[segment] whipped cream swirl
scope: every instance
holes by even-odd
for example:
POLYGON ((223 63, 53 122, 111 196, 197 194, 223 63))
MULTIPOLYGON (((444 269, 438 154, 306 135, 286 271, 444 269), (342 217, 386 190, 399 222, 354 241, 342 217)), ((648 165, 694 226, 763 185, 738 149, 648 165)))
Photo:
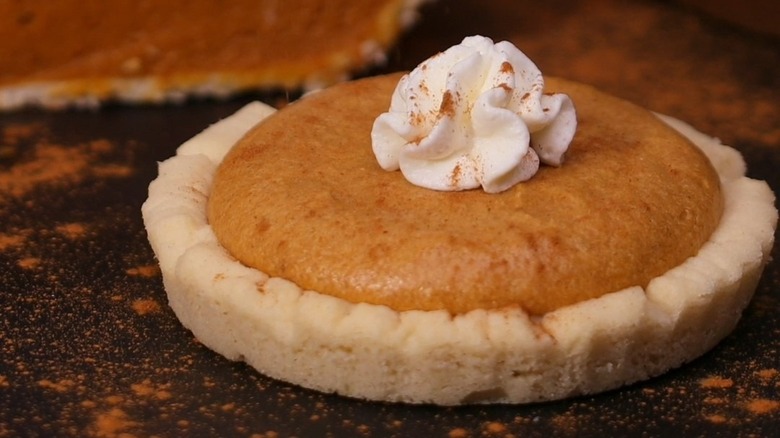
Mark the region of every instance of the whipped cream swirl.
POLYGON ((533 62, 512 44, 506 41, 495 44, 491 39, 480 36, 466 37, 462 42, 428 59, 402 78, 393 93, 389 110, 375 120, 371 134, 373 151, 381 167, 389 171, 400 170, 408 181, 421 187, 444 191, 466 190, 481 187, 488 193, 498 193, 532 177, 541 163, 559 167, 577 126, 575 108, 566 94, 545 94, 542 74, 533 62))

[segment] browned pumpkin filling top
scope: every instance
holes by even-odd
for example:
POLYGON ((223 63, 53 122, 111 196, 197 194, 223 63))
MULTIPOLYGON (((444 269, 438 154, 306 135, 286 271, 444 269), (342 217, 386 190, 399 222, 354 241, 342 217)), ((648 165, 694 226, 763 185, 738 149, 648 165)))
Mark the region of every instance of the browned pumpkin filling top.
POLYGON ((445 309, 453 313, 518 305, 535 315, 635 285, 643 285, 696 253, 719 223, 723 205, 717 173, 699 150, 644 109, 582 85, 553 78, 547 80, 547 90, 570 94, 578 111, 579 127, 561 168, 542 167, 534 178, 497 195, 480 191, 438 192, 411 185, 398 173, 380 169, 371 151, 370 130, 376 116, 387 109, 398 74, 345 83, 299 100, 259 124, 232 149, 216 173, 208 206, 208 218, 221 244, 237 259, 270 275, 286 278, 299 286, 355 302, 381 304, 400 311, 445 309))

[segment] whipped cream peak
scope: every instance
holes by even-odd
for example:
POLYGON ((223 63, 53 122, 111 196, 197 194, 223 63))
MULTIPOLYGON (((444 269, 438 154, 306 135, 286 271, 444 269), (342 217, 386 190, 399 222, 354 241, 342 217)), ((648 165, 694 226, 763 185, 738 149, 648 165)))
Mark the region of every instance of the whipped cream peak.
POLYGON ((400 80, 392 96, 389 110, 375 120, 371 134, 373 151, 380 166, 387 171, 400 170, 408 181, 421 187, 444 191, 466 190, 481 187, 488 193, 498 193, 532 177, 541 164, 560 166, 576 129, 576 113, 570 98, 564 94, 545 94, 542 74, 533 62, 512 44, 505 41, 494 44, 488 37, 471 36, 454 46, 426 60, 400 80))

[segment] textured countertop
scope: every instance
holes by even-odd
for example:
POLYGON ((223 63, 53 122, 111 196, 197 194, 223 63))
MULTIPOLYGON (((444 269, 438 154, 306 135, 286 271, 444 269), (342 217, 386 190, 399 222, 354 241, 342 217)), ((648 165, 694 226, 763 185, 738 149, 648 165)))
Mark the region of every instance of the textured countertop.
MULTIPOLYGON (((604 394, 536 405, 445 408, 371 403, 316 393, 265 378, 242 364, 229 362, 199 344, 170 311, 139 212, 158 162, 170 156, 181 142, 255 98, 280 103, 285 94, 257 94, 219 102, 202 100, 175 106, 149 107, 108 106, 98 111, 45 112, 33 110, 0 115, 0 436, 364 436, 715 436, 768 436, 780 429, 780 263, 770 262, 753 301, 734 333, 707 355, 663 376, 604 394)), ((780 38, 722 21, 675 2, 645 1, 534 2, 516 1, 441 0, 424 8, 422 19, 389 54, 388 65, 369 74, 409 68, 473 33, 510 40, 531 57, 545 74, 568 77, 686 121, 744 152, 750 176, 766 180, 776 192, 780 191, 780 38)))

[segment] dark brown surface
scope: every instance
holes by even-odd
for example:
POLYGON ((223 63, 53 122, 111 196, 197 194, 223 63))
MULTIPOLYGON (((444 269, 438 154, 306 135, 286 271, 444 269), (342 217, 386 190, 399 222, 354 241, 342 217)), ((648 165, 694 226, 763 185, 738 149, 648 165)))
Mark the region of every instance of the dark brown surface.
MULTIPOLYGON (((605 394, 540 405, 446 408, 376 404, 318 394, 267 379, 241 364, 230 363, 198 344, 170 312, 140 218, 140 207, 159 160, 169 157, 178 144, 256 96, 246 96, 225 102, 202 101, 174 107, 144 108, 108 107, 98 112, 45 113, 34 111, 3 115, 0 121, 0 314, 0 436, 227 436, 633 436, 771 436, 780 428, 780 328, 779 265, 775 260, 768 266, 755 298, 735 332, 705 357, 656 379, 605 394)), ((650 108, 681 118, 744 151, 751 176, 764 179, 777 191, 780 183, 776 170, 780 160, 780 40, 730 26, 669 2, 523 2, 444 1, 425 9, 425 18, 391 55, 390 70, 412 67, 426 56, 475 33, 511 40, 534 59, 544 72, 586 82, 650 108)))

